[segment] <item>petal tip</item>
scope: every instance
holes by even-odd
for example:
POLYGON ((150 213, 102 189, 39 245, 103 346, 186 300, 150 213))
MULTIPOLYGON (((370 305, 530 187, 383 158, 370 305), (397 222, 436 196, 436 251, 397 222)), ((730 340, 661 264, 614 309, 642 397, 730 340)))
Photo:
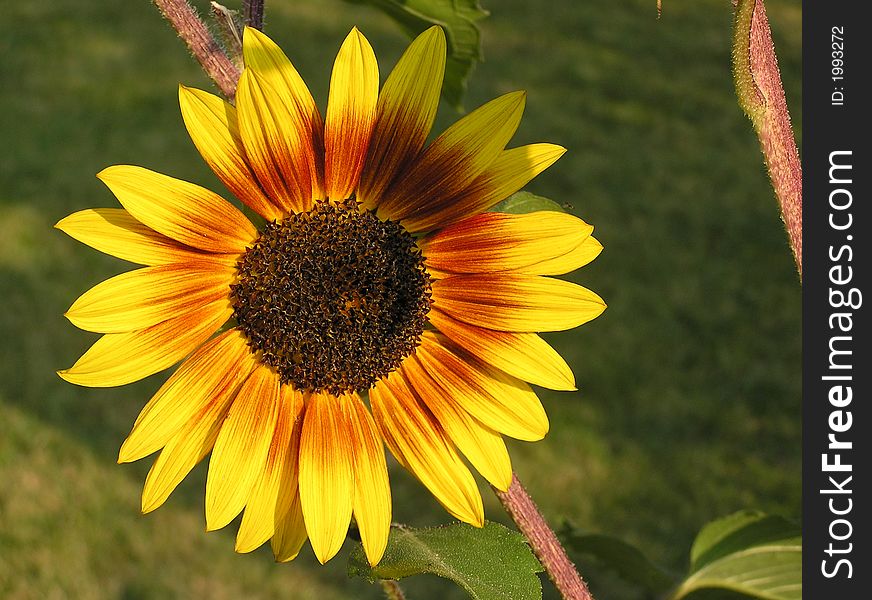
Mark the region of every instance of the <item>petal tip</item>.
POLYGON ((503 479, 492 483, 495 488, 502 492, 507 492, 512 482, 512 476, 510 471, 507 477, 503 476, 503 479))
POLYGON ((207 532, 215 531, 220 529, 225 525, 215 522, 214 518, 209 519, 211 518, 207 515, 205 530, 207 532))
POLYGON ((605 311, 607 309, 607 305, 601 297, 597 296, 592 301, 597 307, 594 314, 587 319, 582 324, 592 321, 596 319, 602 315, 605 311))
POLYGON ((578 391, 577 383, 575 379, 575 376, 567 364, 566 369, 567 372, 561 374, 565 381, 566 387, 559 391, 578 391))
POLYGON ((119 449, 117 460, 117 464, 121 464, 126 463, 131 461, 126 459, 130 456, 127 448, 129 438, 124 441, 119 449))
POLYGON ((126 438, 119 449, 117 460, 117 464, 121 464, 134 462, 145 456, 139 452, 141 451, 132 444, 132 435, 126 438))
POLYGON ((561 383, 556 381, 552 384, 547 386, 547 388, 557 391, 574 392, 579 391, 573 375, 563 376, 561 383))
POLYGON ((119 171, 129 168, 128 166, 124 165, 112 165, 103 169, 95 175, 98 179, 105 184, 109 185, 109 181, 115 178, 119 175, 119 171))
POLYGON ((73 371, 73 367, 66 369, 57 370, 56 373, 60 378, 67 382, 72 384, 81 385, 78 380, 77 373, 73 371))
POLYGON ((243 45, 247 39, 249 42, 254 41, 259 41, 265 38, 270 39, 266 34, 256 28, 252 27, 246 24, 243 29, 243 45))
POLYGON ((383 557, 384 553, 384 548, 380 552, 372 554, 367 553, 367 560, 370 567, 376 567, 383 557))
POLYGON ((446 36, 443 27, 439 25, 432 25, 419 36, 430 43, 434 43, 434 42, 444 48, 446 44, 446 36))
POLYGON ((337 554, 341 548, 345 540, 344 534, 341 538, 329 539, 318 539, 317 534, 316 537, 309 536, 309 540, 313 551, 320 564, 325 564, 337 554))
POLYGON ((355 42, 361 50, 367 50, 372 53, 371 45, 365 35, 359 30, 357 26, 354 26, 346 38, 346 42, 351 41, 355 42))
POLYGON ((275 563, 280 564, 287 563, 293 561, 299 554, 299 550, 290 554, 282 555, 281 556, 274 553, 274 559, 275 563))
POLYGON ((191 102, 194 98, 195 94, 195 89, 187 86, 179 82, 178 87, 178 94, 180 106, 184 109, 184 105, 191 102))
POLYGON ((143 495, 140 509, 142 514, 144 515, 154 511, 162 504, 149 498, 147 498, 143 495))

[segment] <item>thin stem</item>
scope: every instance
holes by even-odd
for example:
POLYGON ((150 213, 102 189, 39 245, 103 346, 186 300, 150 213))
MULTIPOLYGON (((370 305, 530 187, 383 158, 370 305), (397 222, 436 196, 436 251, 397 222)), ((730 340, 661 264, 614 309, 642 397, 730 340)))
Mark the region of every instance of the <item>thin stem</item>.
POLYGON ((397 581, 381 579, 379 582, 385 595, 388 600, 406 600, 403 592, 397 581))
POLYGON ((191 6, 186 0, 153 0, 154 3, 185 42, 196 59, 226 97, 231 99, 235 95, 236 87, 240 74, 240 70, 228 57, 191 6))
POLYGON ((264 9, 265 0, 243 0, 243 11, 245 24, 261 31, 263 27, 264 9))
POLYGON ((496 495, 529 543, 549 577, 565 600, 594 600, 581 576, 569 558, 556 536, 519 480, 514 472, 512 482, 506 493, 495 489, 496 495))

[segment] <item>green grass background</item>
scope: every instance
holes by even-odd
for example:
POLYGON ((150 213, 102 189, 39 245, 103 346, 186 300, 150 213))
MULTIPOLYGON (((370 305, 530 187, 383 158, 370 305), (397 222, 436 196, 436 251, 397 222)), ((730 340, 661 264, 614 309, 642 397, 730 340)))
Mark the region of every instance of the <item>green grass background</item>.
MULTIPOLYGON (((727 0, 666 0, 662 20, 655 20, 655 1, 493 0, 485 4, 492 13, 482 24, 485 57, 469 83, 468 108, 515 88, 528 90, 527 111, 513 144, 547 140, 569 147, 569 153, 528 188, 563 203, 592 224, 606 249, 596 262, 571 277, 602 294, 610 308, 597 320, 574 331, 548 336, 576 370, 580 393, 541 393, 553 425, 544 442, 511 445, 515 468, 553 524, 568 518, 584 530, 621 535, 668 569, 683 569, 693 535, 706 521, 739 509, 754 508, 796 517, 800 509, 800 288, 754 133, 735 102, 730 73, 731 6, 727 0)), ((379 588, 344 576, 345 550, 325 567, 317 566, 308 547, 294 564, 274 565, 267 548, 242 556, 232 551, 235 528, 204 534, 203 495, 205 468, 197 468, 157 513, 139 516, 139 491, 150 461, 118 467, 115 454, 139 410, 166 374, 120 389, 88 390, 63 383, 53 372, 72 364, 96 336, 76 330, 60 316, 80 292, 129 266, 79 245, 50 227, 65 214, 88 207, 115 206, 114 198, 93 176, 107 165, 131 162, 220 190, 185 134, 175 98, 178 82, 211 89, 208 81, 152 5, 143 1, 36 0, 4 3, 0 15, 0 448, 0 598, 378 598, 379 588)), ((323 109, 332 58, 352 25, 359 24, 376 48, 383 79, 407 42, 392 22, 373 10, 333 0, 269 0, 266 31, 291 55, 323 109)), ((800 1, 768 0, 768 8, 794 123, 800 124, 800 1)), ((433 526, 451 520, 413 478, 394 467, 395 520, 433 526)), ((408 584, 410 599, 462 598, 462 593, 432 576, 408 584)), ((593 581, 601 600, 633 596, 605 576, 593 581)), ((482 485, 489 518, 506 521, 500 506, 482 485)), ((443 105, 437 128, 457 118, 443 105)))

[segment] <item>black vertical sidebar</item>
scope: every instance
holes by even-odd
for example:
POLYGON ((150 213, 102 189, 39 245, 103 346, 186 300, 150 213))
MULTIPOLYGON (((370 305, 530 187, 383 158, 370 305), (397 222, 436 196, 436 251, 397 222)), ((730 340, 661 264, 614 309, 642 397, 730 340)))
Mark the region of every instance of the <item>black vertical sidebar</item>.
POLYGON ((862 14, 868 3, 851 0, 814 0, 803 2, 803 421, 803 593, 810 600, 856 600, 872 597, 872 533, 869 526, 872 438, 870 339, 872 335, 868 314, 872 304, 870 240, 872 233, 870 214, 870 129, 867 114, 872 108, 869 79, 872 56, 870 45, 872 22, 862 14))

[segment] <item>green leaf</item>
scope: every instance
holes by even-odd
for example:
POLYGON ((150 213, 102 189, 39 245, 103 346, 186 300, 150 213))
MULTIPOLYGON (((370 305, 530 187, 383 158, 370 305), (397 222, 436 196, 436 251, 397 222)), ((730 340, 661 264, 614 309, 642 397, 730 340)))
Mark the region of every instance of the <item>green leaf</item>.
POLYGON ((445 32, 448 44, 448 55, 442 97, 450 105, 459 111, 463 109, 463 98, 466 92, 468 79, 476 63, 482 60, 480 45, 480 34, 476 22, 489 14, 480 7, 478 0, 346 0, 354 3, 371 5, 381 10, 396 21, 409 37, 413 38, 433 25, 441 25, 445 32))
POLYGON ((785 540, 800 541, 800 535, 796 525, 782 518, 752 511, 741 511, 707 524, 697 536, 691 550, 691 572, 694 572, 717 559, 748 547, 763 545, 771 542, 778 543, 785 540))
POLYGON ((691 552, 691 573, 671 596, 671 600, 678 600, 693 594, 694 598, 709 597, 719 591, 731 592, 742 597, 764 600, 800 600, 802 596, 801 571, 802 554, 800 533, 797 527, 784 519, 746 510, 713 522, 704 527, 695 540, 691 552))
POLYGON ((464 524, 456 524, 442 527, 417 529, 400 526, 392 526, 386 551, 380 563, 373 568, 369 565, 360 543, 354 548, 349 558, 348 573, 370 579, 399 579, 423 573, 430 573, 453 581, 462 587, 476 600, 515 600, 542 599, 541 583, 536 573, 541 572, 542 568, 522 536, 497 523, 487 522, 481 529, 464 524))
POLYGON ((665 592, 676 584, 676 578, 649 560, 639 549, 620 539, 602 534, 585 534, 567 522, 560 531, 560 537, 571 551, 577 554, 590 555, 605 566, 612 569, 624 580, 637 585, 653 594, 665 592))
POLYGON ((499 212, 515 214, 524 214, 537 211, 547 211, 568 212, 563 206, 554 201, 544 197, 538 196, 526 191, 520 191, 513 194, 492 207, 490 212, 499 212))

